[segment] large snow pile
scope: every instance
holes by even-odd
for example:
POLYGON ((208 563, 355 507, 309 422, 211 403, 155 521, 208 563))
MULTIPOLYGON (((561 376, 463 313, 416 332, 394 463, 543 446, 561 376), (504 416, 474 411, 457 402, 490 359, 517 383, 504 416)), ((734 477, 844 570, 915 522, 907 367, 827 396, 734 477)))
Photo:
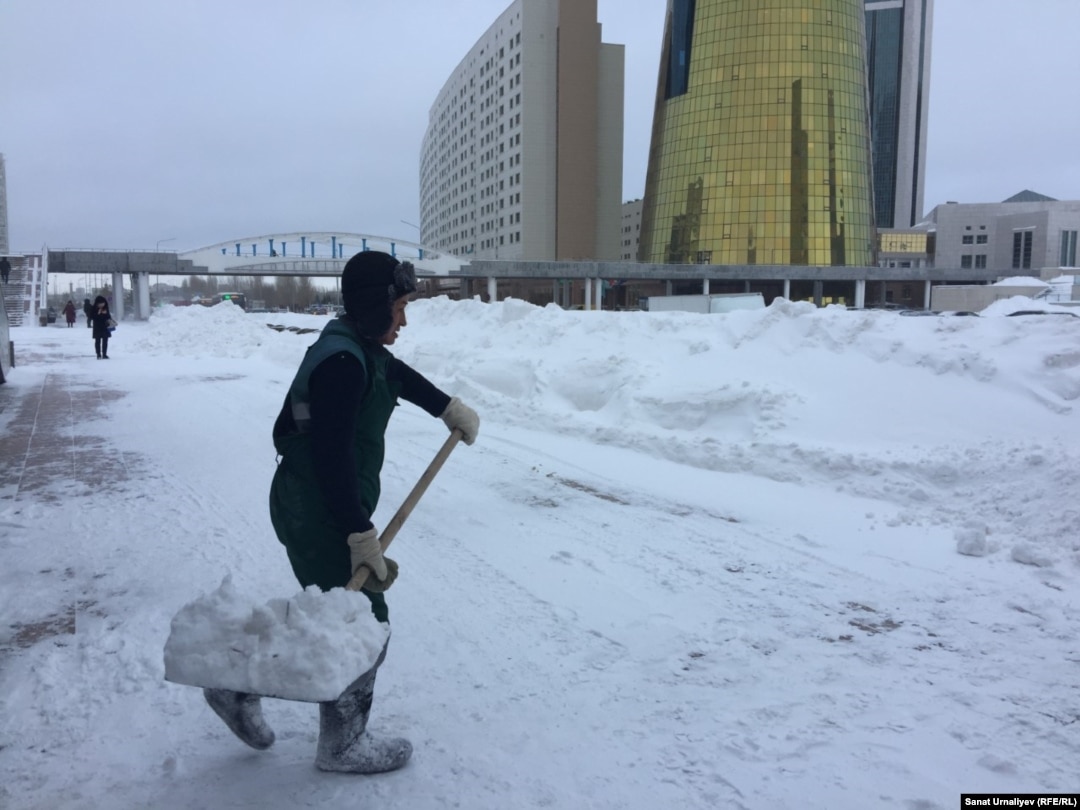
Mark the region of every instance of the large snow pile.
POLYGON ((298 365, 304 351, 318 336, 314 332, 320 329, 329 319, 286 313, 248 313, 230 302, 223 302, 211 307, 195 306, 186 307, 168 306, 155 309, 149 321, 124 330, 122 349, 127 352, 171 357, 186 357, 204 360, 262 358, 288 367, 298 365), (280 332, 269 328, 270 324, 292 326, 294 330, 304 328, 305 334, 298 335, 293 331, 280 332))
POLYGON ((1024 276, 1013 276, 998 280, 991 286, 1012 286, 1029 287, 1044 288, 1050 285, 1041 279, 1036 277, 1024 276))
POLYGON ((239 594, 229 575, 216 590, 185 605, 173 618, 164 654, 166 679, 181 684, 219 688, 302 701, 318 702, 336 699, 348 685, 374 666, 389 637, 389 627, 374 620, 368 599, 360 593, 337 588, 325 593, 313 586, 288 599, 278 598, 261 605, 239 594))

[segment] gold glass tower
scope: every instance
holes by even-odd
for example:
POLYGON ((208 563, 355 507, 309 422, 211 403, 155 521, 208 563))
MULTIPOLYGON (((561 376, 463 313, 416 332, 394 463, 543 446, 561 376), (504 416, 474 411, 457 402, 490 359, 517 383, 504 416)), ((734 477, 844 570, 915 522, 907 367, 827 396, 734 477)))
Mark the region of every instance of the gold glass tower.
POLYGON ((745 265, 873 266, 874 233, 865 54, 865 24, 863 0, 668 0, 665 30, 644 199, 639 259, 646 262, 745 265))

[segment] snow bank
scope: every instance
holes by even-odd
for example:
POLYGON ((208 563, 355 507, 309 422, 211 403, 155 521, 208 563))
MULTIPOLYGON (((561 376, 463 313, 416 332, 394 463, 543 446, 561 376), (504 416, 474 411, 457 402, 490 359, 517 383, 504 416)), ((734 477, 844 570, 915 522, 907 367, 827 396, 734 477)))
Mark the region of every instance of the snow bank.
POLYGON ((1044 299, 1035 299, 1025 296, 1016 295, 1006 298, 998 299, 980 312, 983 317, 1007 316, 1019 311, 1064 312, 1074 312, 1073 308, 1053 304, 1044 299))
POLYGON ((1048 283, 1037 277, 1014 276, 1001 279, 990 286, 1010 286, 1033 287, 1049 287, 1048 283))
MULTIPOLYGON (((477 300, 421 299, 409 304, 409 324, 392 351, 442 388, 466 400, 487 424, 543 431, 589 443, 617 447, 705 470, 841 488, 856 495, 893 500, 903 509, 898 521, 945 528, 964 524, 968 511, 984 518, 994 541, 981 549, 987 557, 1026 542, 1059 566, 1076 553, 1063 539, 1080 532, 1080 510, 1060 507, 1058 495, 1040 484, 1049 469, 1065 489, 1078 479, 1071 448, 1080 397, 1080 321, 1072 317, 1005 317, 1019 310, 1069 311, 1045 302, 1015 295, 991 305, 979 318, 911 318, 884 311, 857 311, 778 299, 765 309, 710 315, 681 312, 583 312, 507 299, 491 305, 477 300), (940 426, 949 425, 949 440, 942 440, 940 426)), ((152 353, 170 357, 198 351, 209 369, 226 359, 265 360, 269 365, 247 373, 274 375, 274 413, 284 388, 327 317, 288 313, 252 314, 226 304, 158 311, 144 330, 152 353), (282 324, 304 332, 269 330, 267 323, 282 324)), ((204 421, 215 421, 214 411, 194 403, 186 407, 204 421)), ((980 546, 957 538, 957 552, 968 556, 980 546)))
POLYGON ((288 599, 278 598, 261 605, 239 594, 228 575, 216 591, 186 604, 173 619, 164 654, 166 680, 194 686, 221 688, 300 701, 318 702, 336 699, 348 685, 374 666, 389 637, 389 626, 378 623, 372 615, 367 597, 341 588, 322 593, 315 585, 288 599))
POLYGON ((317 332, 328 322, 329 318, 288 313, 248 313, 228 301, 211 307, 195 306, 184 307, 168 306, 155 309, 149 321, 125 332, 127 352, 149 355, 213 360, 220 359, 244 359, 261 357, 292 368, 298 365, 306 348, 317 339, 317 332), (280 332, 268 327, 270 323, 306 330, 304 334, 288 331, 280 332))

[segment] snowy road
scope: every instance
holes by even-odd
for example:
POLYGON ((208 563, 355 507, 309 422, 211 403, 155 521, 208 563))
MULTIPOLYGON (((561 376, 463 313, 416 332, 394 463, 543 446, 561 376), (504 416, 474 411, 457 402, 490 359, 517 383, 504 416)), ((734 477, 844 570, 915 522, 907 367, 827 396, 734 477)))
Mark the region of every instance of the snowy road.
MULTIPOLYGON (((948 429, 906 446, 831 447, 812 436, 766 436, 722 445, 711 433, 684 445, 685 461, 649 452, 655 427, 615 419, 595 441, 580 441, 549 409, 530 425, 489 408, 477 445, 457 448, 401 532, 391 552, 403 571, 390 596, 393 639, 377 685, 373 729, 411 737, 417 752, 406 770, 371 779, 320 773, 312 765, 318 721, 311 704, 267 701, 265 713, 279 740, 267 753, 245 750, 211 714, 197 690, 164 682, 161 652, 174 612, 231 572, 239 588, 266 599, 298 590, 267 520, 266 495, 274 463, 269 430, 305 338, 268 331, 256 350, 168 354, 170 331, 152 323, 122 327, 159 352, 126 353, 119 340, 110 366, 86 356, 79 330, 18 329, 17 342, 37 362, 19 366, 0 420, 11 419, 16 403, 48 383, 70 392, 77 434, 98 436, 107 485, 77 485, 59 468, 40 489, 0 499, 4 634, 0 636, 0 804, 14 808, 492 808, 952 808, 963 791, 1080 790, 1080 611, 1075 540, 1046 535, 1076 512, 1047 513, 1046 502, 1076 492, 1076 442, 985 441, 948 429), (957 554, 955 532, 981 518, 1001 545, 982 557, 957 554), (18 629, 52 616, 72 616, 73 626, 21 644, 18 629), (1043 543, 1006 536, 1020 521, 1039 526, 1043 543), (118 393, 91 407, 85 392, 98 389, 118 393)), ((405 405, 392 421, 378 524, 392 514, 446 436, 442 424, 405 405)), ((468 378, 410 359, 450 389, 479 391, 495 372, 468 378)), ((1039 436, 1077 423, 1031 400, 1039 436)), ((864 354, 849 351, 838 358, 867 373, 864 354)), ((960 376, 934 372, 927 384, 955 385, 960 376)), ((508 370, 511 349, 492 350, 508 370)), ((506 371, 500 391, 519 383, 506 371)))

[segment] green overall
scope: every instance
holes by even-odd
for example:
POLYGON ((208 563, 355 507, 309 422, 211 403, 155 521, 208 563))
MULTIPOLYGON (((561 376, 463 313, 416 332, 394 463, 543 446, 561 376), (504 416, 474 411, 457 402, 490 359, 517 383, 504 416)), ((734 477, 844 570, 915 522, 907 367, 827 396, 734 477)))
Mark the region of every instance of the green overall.
MULTIPOLYGON (((360 503, 373 515, 380 495, 380 474, 385 452, 384 433, 400 393, 400 384, 387 381, 386 370, 392 356, 384 347, 360 342, 349 327, 341 321, 331 321, 308 351, 290 388, 289 397, 300 432, 275 438, 275 447, 281 458, 270 490, 270 516, 277 536, 286 549, 295 575, 303 587, 315 585, 324 590, 345 586, 351 577, 351 562, 347 534, 358 527, 345 527, 336 522, 316 479, 309 437, 304 420, 308 412, 308 385, 312 371, 324 360, 342 351, 357 357, 366 369, 369 383, 357 409, 354 436, 341 438, 351 442, 357 471, 360 503)), ((374 615, 381 622, 388 622, 388 609, 383 594, 362 590, 371 601, 374 615)))

